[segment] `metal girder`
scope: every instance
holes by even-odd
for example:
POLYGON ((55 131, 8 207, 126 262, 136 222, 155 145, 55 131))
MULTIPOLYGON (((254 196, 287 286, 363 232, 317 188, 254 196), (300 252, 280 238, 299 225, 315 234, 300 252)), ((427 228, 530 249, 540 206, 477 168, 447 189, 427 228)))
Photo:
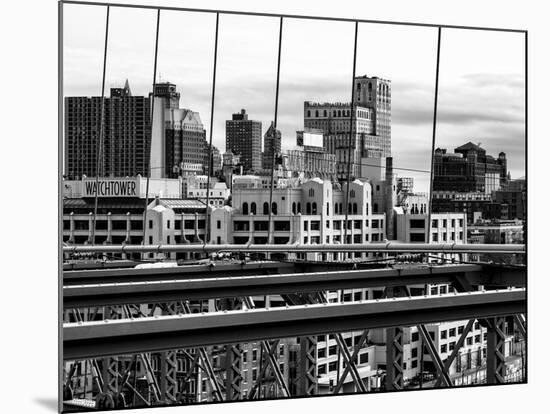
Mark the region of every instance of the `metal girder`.
POLYGON ((505 318, 503 317, 488 318, 489 325, 487 331, 487 384, 500 384, 505 383, 506 368, 505 357, 505 318))
POLYGON ((240 400, 242 397, 241 389, 242 377, 242 352, 240 344, 232 344, 226 346, 226 401, 233 401, 240 400))
MULTIPOLYGON (((177 374, 177 365, 176 350, 168 350, 170 351, 165 351, 160 354, 160 381, 161 397, 165 404, 173 404, 177 403, 178 389, 177 374)), ((169 303, 165 303, 163 307, 164 314, 171 315, 177 315, 178 305, 175 301, 169 303)))
POLYGON ((520 314, 522 315, 514 315, 514 320, 518 329, 524 340, 528 339, 527 338, 526 335, 527 335, 526 330, 527 330, 526 325, 526 320, 524 314, 520 314))
POLYGON ((401 390, 404 388, 403 377, 403 327, 392 327, 390 328, 386 328, 386 390, 401 390))
POLYGON ((267 262, 220 263, 214 264, 192 265, 188 265, 169 267, 137 268, 108 269, 63 271, 63 286, 87 284, 114 283, 132 281, 152 281, 172 279, 187 279, 217 277, 240 276, 264 274, 275 274, 294 271, 295 266, 293 263, 267 262))
MULTIPOLYGON (((278 294, 289 294, 299 292, 315 292, 327 290, 378 287, 393 287, 419 284, 452 283, 468 274, 470 279, 481 285, 484 272, 483 267, 476 265, 445 265, 432 267, 420 266, 401 269, 371 269, 347 271, 248 276, 196 279, 169 280, 144 282, 105 283, 94 285, 72 285, 63 287, 63 308, 98 306, 107 304, 168 302, 176 300, 278 294)), ((514 269, 518 279, 526 279, 525 269, 514 269)))
MULTIPOLYGON (((350 354, 344 339, 341 333, 336 333, 335 337, 340 353, 343 356, 346 367, 351 374, 354 381, 358 389, 362 392, 366 392, 366 387, 362 381, 355 362, 355 356, 353 359, 350 354)), ((324 294, 317 292, 316 296, 310 299, 310 303, 326 303, 328 302, 324 294)), ((342 378, 345 379, 345 376, 342 378)))
MULTIPOLYGON (((352 353, 351 357, 351 361, 355 361, 361 348, 365 342, 367 338, 368 334, 368 330, 364 330, 358 342, 354 347, 353 355, 352 353)), ((346 377, 352 368, 350 364, 346 364, 334 390, 334 394, 338 393, 343 385, 346 377)))
MULTIPOLYGON (((290 392, 282 374, 274 354, 280 341, 278 338, 271 344, 266 340, 261 341, 262 350, 266 355, 277 382, 285 398, 290 396, 290 392)), ((256 389, 260 383, 261 379, 264 377, 267 366, 267 364, 263 366, 258 378, 258 380, 250 392, 250 398, 254 398, 256 389)), ((254 309, 255 305, 251 297, 247 296, 243 298, 243 303, 250 309, 254 309)))
POLYGON ((449 375, 448 371, 445 367, 440 357, 438 350, 435 345, 425 325, 421 324, 417 328, 421 335, 424 343, 426 345, 437 371, 438 377, 444 382, 447 387, 452 387, 453 383, 449 375))
POLYGON ((258 309, 187 315, 162 316, 125 320, 64 324, 64 359, 71 360, 80 358, 166 350, 170 349, 254 341, 263 339, 299 336, 397 326, 408 326, 420 323, 431 323, 483 317, 494 317, 526 312, 526 293, 524 289, 510 289, 503 291, 469 292, 464 294, 451 294, 434 297, 415 297, 384 299, 347 303, 337 303, 295 306, 284 308, 258 309))
POLYGON ((355 364, 355 359, 351 357, 351 355, 341 334, 339 333, 335 335, 335 339, 339 348, 340 352, 344 359, 345 364, 350 367, 349 371, 351 374, 354 381, 360 392, 367 392, 366 388, 362 380, 355 364))
POLYGON ((230 244, 212 244, 190 245, 183 244, 173 245, 81 245, 63 246, 63 253, 101 252, 108 253, 166 253, 189 252, 202 252, 206 253, 219 252, 281 252, 285 253, 292 252, 402 252, 447 253, 525 253, 525 244, 497 244, 489 245, 485 244, 427 243, 405 243, 393 242, 382 242, 350 244, 253 244, 242 245, 230 244))
MULTIPOLYGON (((456 344, 451 354, 447 359, 444 364, 444 372, 448 373, 449 369, 459 352, 463 345, 468 334, 471 330, 475 322, 475 319, 471 319, 467 324, 464 329, 464 330, 456 344)), ((443 376, 438 376, 436 381, 434 387, 439 387, 443 380, 443 376)))
POLYGON ((313 336, 308 336, 304 337, 300 337, 300 349, 299 372, 297 387, 297 392, 298 396, 309 396, 318 394, 317 371, 317 338, 313 336))

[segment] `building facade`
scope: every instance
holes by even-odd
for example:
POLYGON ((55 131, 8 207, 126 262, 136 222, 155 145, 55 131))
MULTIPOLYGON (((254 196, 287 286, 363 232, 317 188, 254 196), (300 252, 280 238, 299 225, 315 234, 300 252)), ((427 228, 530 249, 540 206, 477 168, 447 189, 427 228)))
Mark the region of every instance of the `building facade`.
POLYGON ((102 110, 102 97, 65 97, 65 117, 64 140, 65 155, 64 174, 67 179, 79 179, 83 176, 94 177, 98 175, 102 177, 121 177, 141 175, 146 175, 149 170, 149 151, 151 143, 150 126, 150 101, 148 97, 132 95, 128 81, 123 88, 111 88, 109 97, 105 98, 103 104, 103 122, 101 118, 102 110), (100 130, 103 123, 103 140, 99 153, 100 130), (99 171, 98 168, 98 154, 99 156, 99 171))
POLYGON ((244 168, 245 172, 259 172, 262 167, 261 149, 262 131, 262 125, 260 121, 249 120, 245 109, 242 109, 240 113, 233 114, 232 119, 226 121, 226 151, 230 151, 236 155, 240 155, 240 160, 244 168))
POLYGON ((281 152, 281 134, 280 130, 275 129, 273 121, 270 126, 264 135, 264 150, 262 156, 262 166, 264 170, 271 170, 273 163, 274 158, 276 163, 281 152))
POLYGON ((469 142, 459 147, 455 148, 454 153, 448 154, 445 149, 436 148, 434 156, 434 166, 433 191, 448 191, 465 193, 473 192, 489 194, 500 189, 507 181, 508 172, 507 169, 507 162, 505 153, 501 152, 497 159, 487 154, 485 150, 478 145, 469 142))
POLYGON ((375 77, 369 77, 365 75, 355 78, 354 99, 355 104, 362 107, 372 109, 372 114, 374 118, 374 128, 373 135, 377 137, 376 144, 377 149, 381 152, 380 157, 391 157, 391 81, 375 77))

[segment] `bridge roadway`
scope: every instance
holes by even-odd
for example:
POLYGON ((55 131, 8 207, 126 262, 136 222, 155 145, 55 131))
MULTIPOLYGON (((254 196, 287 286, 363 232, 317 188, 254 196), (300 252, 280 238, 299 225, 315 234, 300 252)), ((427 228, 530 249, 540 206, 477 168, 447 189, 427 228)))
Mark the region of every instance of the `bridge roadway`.
POLYGON ((363 288, 404 286, 464 282, 474 286, 482 285, 488 288, 513 286, 514 287, 526 287, 526 267, 498 267, 475 265, 414 265, 401 268, 367 269, 355 270, 272 274, 271 271, 288 271, 293 268, 284 264, 267 262, 257 264, 250 268, 243 275, 243 268, 236 265, 221 266, 212 268, 201 266, 126 270, 109 270, 87 271, 82 277, 76 272, 68 272, 70 284, 63 287, 63 304, 65 309, 97 306, 144 303, 164 303, 181 300, 187 300, 312 292, 329 290, 363 288), (82 280, 87 281, 97 281, 100 283, 75 284, 82 280), (234 270, 238 272, 236 277, 231 274, 234 270), (256 274, 266 270, 268 274, 256 274))
POLYGON ((198 314, 148 317, 132 319, 109 320, 94 322, 64 323, 63 328, 63 359, 70 360, 157 351, 181 348, 247 342, 266 339, 313 335, 396 326, 406 326, 457 320, 498 317, 524 313, 526 309, 526 290, 509 288, 502 290, 480 291, 433 296, 420 296, 371 300, 367 301, 294 306, 268 309, 250 309, 198 314))

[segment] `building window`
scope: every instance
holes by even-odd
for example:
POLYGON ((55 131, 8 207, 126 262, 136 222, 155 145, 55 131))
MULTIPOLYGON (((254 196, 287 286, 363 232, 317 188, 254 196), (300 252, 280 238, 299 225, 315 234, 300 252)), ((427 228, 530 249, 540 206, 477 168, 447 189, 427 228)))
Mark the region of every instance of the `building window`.
POLYGON ((266 202, 264 202, 263 205, 263 213, 264 215, 268 215, 269 213, 269 204, 266 202))
POLYGON ((243 203, 242 208, 242 214, 244 215, 248 215, 248 203, 244 202, 246 203, 243 203))
POLYGON ((453 328, 449 329, 449 337, 453 337, 456 336, 456 328, 453 328))
POLYGON ((306 204, 306 214, 309 214, 307 215, 311 214, 311 204, 312 203, 308 202, 306 204))
POLYGON ((153 220, 149 220, 149 229, 152 229, 153 227, 153 220))
POLYGON ((251 204, 250 210, 251 208, 251 213, 255 215, 257 212, 256 204, 257 203, 253 202, 251 204))
POLYGON ((217 229, 221 229, 221 221, 219 220, 217 220, 217 229))
POLYGON ((437 228, 438 226, 438 221, 437 219, 433 219, 432 222, 432 228, 437 228))
POLYGON ((374 213, 378 213, 378 205, 379 204, 375 203, 373 205, 373 211, 374 213))
POLYGON ((292 213, 295 214, 296 214, 296 202, 293 202, 292 205, 292 213))
POLYGON ((434 242, 438 242, 439 238, 438 240, 438 233, 432 233, 432 241, 434 242))
POLYGON ((441 345, 440 350, 441 353, 446 353, 447 351, 447 346, 448 345, 445 344, 441 345))
POLYGON ((301 204, 302 203, 298 202, 297 207, 297 212, 300 213, 301 213, 301 204))
POLYGON ((317 214, 317 204, 318 203, 314 202, 312 204, 312 213, 313 215, 317 214))
POLYGON ((273 215, 277 215, 277 203, 273 202, 272 205, 272 213, 273 215))
POLYGON ((330 213, 329 209, 330 207, 330 203, 327 202, 326 205, 326 214, 329 215, 330 213))
POLYGON ((419 332, 413 332, 411 335, 411 342, 415 342, 419 340, 419 332))
POLYGON ((448 331, 445 330, 441 331, 440 336, 441 339, 446 339, 447 337, 447 332, 448 331))
POLYGON ((310 188, 308 193, 309 195, 309 197, 314 197, 314 189, 312 188, 310 188))
POLYGON ((359 356, 359 364, 365 364, 369 362, 368 355, 368 353, 364 353, 359 356))

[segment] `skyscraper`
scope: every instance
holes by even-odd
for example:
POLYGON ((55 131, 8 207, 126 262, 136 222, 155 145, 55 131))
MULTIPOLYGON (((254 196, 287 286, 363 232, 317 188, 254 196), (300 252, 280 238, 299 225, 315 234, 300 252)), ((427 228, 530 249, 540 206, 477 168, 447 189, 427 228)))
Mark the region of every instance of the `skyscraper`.
POLYGON ((226 120, 226 151, 231 151, 234 155, 239 155, 245 171, 260 171, 262 162, 261 155, 261 132, 262 126, 260 121, 249 120, 245 109, 242 109, 240 113, 232 114, 232 120, 226 120))
POLYGON ((155 100, 151 158, 151 176, 155 178, 169 177, 176 178, 184 171, 197 171, 202 173, 205 167, 206 133, 202 122, 199 113, 185 108, 181 108, 179 103, 180 95, 176 90, 176 85, 167 82, 154 85, 154 96, 155 100))
POLYGON ((365 156, 374 156, 381 157, 383 153, 378 137, 374 135, 373 109, 358 106, 354 106, 353 124, 350 124, 351 116, 351 105, 347 103, 318 103, 305 101, 304 106, 304 127, 322 130, 325 148, 327 152, 336 156, 338 179, 346 179, 348 170, 348 163, 351 162, 350 174, 359 178, 361 170, 361 158, 365 156), (350 125, 351 127, 351 159, 349 153, 350 139, 350 125))
MULTIPOLYGON (((111 88, 109 97, 104 99, 103 146, 100 154, 99 175, 117 177, 134 176, 138 174, 144 175, 148 170, 148 157, 150 141, 150 102, 148 98, 143 96, 132 96, 128 80, 123 88, 111 88)), ((96 176, 97 166, 97 158, 101 124, 101 97, 65 97, 65 176, 69 179, 77 179, 85 175, 91 177, 96 176)))
POLYGON ((276 156, 281 153, 281 133, 279 129, 275 129, 273 121, 272 121, 270 126, 266 132, 264 136, 264 141, 263 164, 263 169, 272 169, 273 153, 276 156))
POLYGON ((391 81, 375 77, 368 77, 366 75, 355 78, 354 103, 359 106, 372 109, 373 111, 374 128, 373 135, 380 138, 378 145, 381 151, 381 157, 387 157, 391 156, 391 81))

